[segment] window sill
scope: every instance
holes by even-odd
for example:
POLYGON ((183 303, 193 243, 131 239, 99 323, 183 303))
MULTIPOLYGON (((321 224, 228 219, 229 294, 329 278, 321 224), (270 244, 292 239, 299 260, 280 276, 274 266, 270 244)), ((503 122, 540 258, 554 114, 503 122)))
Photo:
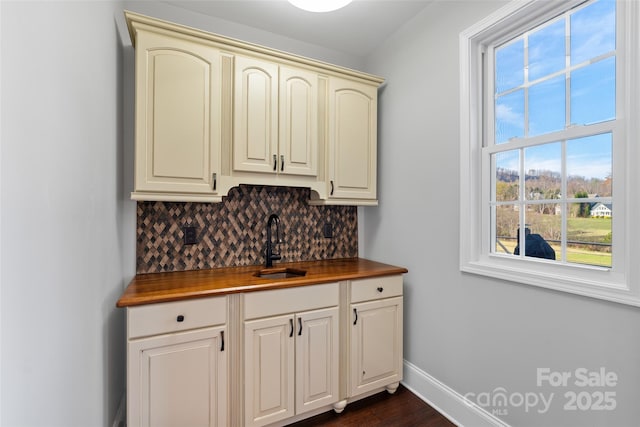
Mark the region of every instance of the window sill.
POLYGON ((640 307, 640 296, 637 291, 629 287, 624 276, 617 275, 607 268, 587 266, 579 266, 575 267, 564 265, 555 266, 547 261, 539 261, 545 264, 545 271, 553 270, 542 274, 530 260, 519 262, 513 259, 494 259, 499 257, 487 257, 486 260, 463 263, 460 268, 461 272, 482 276, 574 294, 618 303, 640 307), (566 274, 567 268, 572 274, 566 274), (561 274, 564 268, 565 274, 561 274))

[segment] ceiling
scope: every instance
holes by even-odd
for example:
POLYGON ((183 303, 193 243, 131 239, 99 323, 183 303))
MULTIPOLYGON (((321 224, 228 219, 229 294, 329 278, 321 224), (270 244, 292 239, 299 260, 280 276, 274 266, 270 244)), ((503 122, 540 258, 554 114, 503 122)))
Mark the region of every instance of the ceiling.
POLYGON ((365 56, 425 7, 433 0, 356 0, 342 9, 333 12, 319 13, 307 12, 294 7, 285 0, 174 0, 167 3, 195 12, 249 26, 334 50, 358 56, 365 56))

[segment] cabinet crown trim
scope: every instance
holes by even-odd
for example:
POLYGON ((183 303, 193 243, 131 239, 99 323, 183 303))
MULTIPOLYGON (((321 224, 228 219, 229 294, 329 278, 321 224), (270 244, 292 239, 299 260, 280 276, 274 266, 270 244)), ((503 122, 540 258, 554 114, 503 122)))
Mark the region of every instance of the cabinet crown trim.
POLYGON ((324 62, 289 53, 252 43, 182 25, 125 10, 124 12, 129 33, 133 45, 135 48, 137 39, 136 34, 136 28, 140 26, 149 26, 157 29, 169 31, 209 41, 227 49, 235 49, 243 51, 246 53, 256 53, 262 55, 266 55, 298 64, 302 64, 319 69, 329 74, 347 76, 363 80, 370 84, 381 85, 385 80, 381 77, 366 73, 324 62))

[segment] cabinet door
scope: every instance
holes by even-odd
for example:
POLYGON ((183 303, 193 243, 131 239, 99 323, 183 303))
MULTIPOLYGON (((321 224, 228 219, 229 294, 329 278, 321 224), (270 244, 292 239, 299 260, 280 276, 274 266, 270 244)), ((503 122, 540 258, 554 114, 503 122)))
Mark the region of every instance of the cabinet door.
POLYGON ((329 198, 362 199, 376 199, 377 125, 377 88, 357 82, 339 78, 331 77, 329 83, 329 194, 329 198))
POLYGON ((221 62, 219 50, 186 38, 174 38, 140 30, 137 37, 136 54, 136 128, 135 193, 183 193, 216 194, 214 174, 219 174, 221 126, 221 62))
POLYGON ((128 418, 127 425, 131 427, 140 426, 148 427, 175 426, 225 426, 227 422, 227 373, 226 352, 224 348, 224 327, 216 327, 199 330, 130 341, 129 346, 128 418))
POLYGON ((234 170, 241 171, 275 173, 277 169, 278 159, 278 66, 274 63, 237 55, 235 60, 234 127, 233 158, 234 170))
POLYGON ((351 305, 352 311, 351 354, 351 396, 353 396, 382 387, 395 382, 399 382, 402 378, 402 347, 403 343, 402 334, 402 297, 396 297, 351 305))
POLYGON ((282 174, 288 174, 317 176, 318 140, 318 74, 304 70, 280 66, 280 91, 279 101, 280 105, 279 118, 279 163, 278 172, 282 174))
POLYGON ((295 327, 293 314, 245 322, 245 426, 261 426, 290 417, 294 415, 294 366, 295 360, 294 331, 295 327))
POLYGON ((339 390, 338 378, 339 372, 339 356, 338 352, 339 338, 338 323, 339 315, 338 307, 312 311, 296 314, 296 413, 298 414, 337 402, 339 390))

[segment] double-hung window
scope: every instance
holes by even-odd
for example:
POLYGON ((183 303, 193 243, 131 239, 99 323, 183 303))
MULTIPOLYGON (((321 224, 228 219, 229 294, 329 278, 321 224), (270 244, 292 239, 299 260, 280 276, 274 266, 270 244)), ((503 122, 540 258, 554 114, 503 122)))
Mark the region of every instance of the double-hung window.
POLYGON ((514 1, 460 35, 461 92, 461 270, 640 306, 640 291, 638 262, 640 234, 639 187, 636 163, 640 163, 638 134, 640 86, 640 6, 635 2, 608 0, 571 0, 560 2, 530 0, 514 1))

